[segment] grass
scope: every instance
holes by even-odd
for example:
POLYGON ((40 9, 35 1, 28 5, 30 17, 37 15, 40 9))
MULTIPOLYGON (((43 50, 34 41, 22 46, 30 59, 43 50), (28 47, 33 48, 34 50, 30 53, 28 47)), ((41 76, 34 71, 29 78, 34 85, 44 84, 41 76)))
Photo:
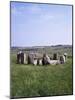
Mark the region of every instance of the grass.
POLYGON ((18 97, 29 97, 44 96, 48 96, 63 95, 71 95, 73 90, 72 83, 72 58, 69 58, 65 64, 55 65, 40 66, 26 65, 20 64, 16 64, 16 58, 15 54, 12 54, 11 57, 11 97, 15 98, 18 97))

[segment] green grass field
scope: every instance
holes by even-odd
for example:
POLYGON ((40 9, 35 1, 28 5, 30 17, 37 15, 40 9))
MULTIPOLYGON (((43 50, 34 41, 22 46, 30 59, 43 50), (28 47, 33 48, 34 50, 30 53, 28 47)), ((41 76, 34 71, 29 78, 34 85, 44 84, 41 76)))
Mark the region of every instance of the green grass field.
POLYGON ((73 94, 72 73, 72 59, 71 57, 67 59, 67 62, 65 64, 55 65, 40 66, 26 65, 20 64, 16 64, 16 56, 15 54, 11 54, 11 82, 10 86, 11 90, 11 98, 22 97, 30 97, 43 96, 47 96, 64 95, 69 95, 73 94))

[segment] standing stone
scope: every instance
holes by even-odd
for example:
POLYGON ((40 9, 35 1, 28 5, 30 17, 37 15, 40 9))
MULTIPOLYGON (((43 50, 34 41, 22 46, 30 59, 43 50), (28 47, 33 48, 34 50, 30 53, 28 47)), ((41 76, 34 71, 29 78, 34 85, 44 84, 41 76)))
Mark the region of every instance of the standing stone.
POLYGON ((39 65, 42 65, 42 59, 39 59, 39 65))
POLYGON ((38 58, 37 61, 37 65, 42 65, 42 58, 38 58))
POLYGON ((22 51, 20 55, 21 55, 21 64, 24 64, 24 53, 22 51))
POLYGON ((30 57, 28 53, 28 64, 30 64, 30 57))
POLYGON ((34 58, 35 57, 31 54, 28 54, 28 64, 33 64, 34 58))
POLYGON ((17 56, 17 64, 20 64, 20 53, 18 51, 17 56))
POLYGON ((57 53, 54 53, 53 56, 53 60, 58 60, 58 56, 57 53))
POLYGON ((63 55, 61 56, 60 57, 60 63, 63 64, 65 63, 65 56, 63 55))
POLYGON ((27 56, 24 52, 24 64, 27 64, 27 56))
POLYGON ((33 65, 37 65, 37 59, 34 59, 33 61, 33 65))
POLYGON ((39 65, 39 57, 37 60, 37 65, 39 65))
POLYGON ((64 53, 65 59, 66 61, 67 57, 67 53, 64 53))
POLYGON ((45 65, 47 64, 47 61, 46 54, 43 54, 42 64, 45 65))

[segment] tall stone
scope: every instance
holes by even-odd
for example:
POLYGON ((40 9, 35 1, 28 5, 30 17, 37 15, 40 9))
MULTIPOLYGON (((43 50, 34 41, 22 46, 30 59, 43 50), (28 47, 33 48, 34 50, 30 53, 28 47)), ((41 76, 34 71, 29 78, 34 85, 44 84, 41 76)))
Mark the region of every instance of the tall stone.
POLYGON ((21 55, 21 64, 24 64, 24 53, 23 52, 19 55, 21 55))
POLYGON ((21 62, 20 57, 20 53, 17 53, 17 64, 20 64, 20 60, 21 62))
POLYGON ((60 57, 60 63, 63 64, 65 63, 65 56, 63 55, 61 56, 60 57))
POLYGON ((55 53, 53 55, 53 60, 58 60, 58 55, 59 54, 55 53))
POLYGON ((24 52, 24 64, 27 64, 28 60, 27 62, 27 56, 24 52))

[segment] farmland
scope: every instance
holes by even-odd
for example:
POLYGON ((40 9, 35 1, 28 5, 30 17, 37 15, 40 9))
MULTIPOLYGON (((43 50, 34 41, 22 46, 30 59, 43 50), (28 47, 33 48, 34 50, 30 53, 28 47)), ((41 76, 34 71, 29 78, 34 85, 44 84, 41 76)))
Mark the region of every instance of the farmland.
POLYGON ((73 94, 73 82, 72 77, 73 79, 72 75, 73 73, 72 67, 73 69, 72 60, 72 47, 66 46, 67 47, 61 46, 56 46, 52 47, 48 47, 35 49, 35 48, 30 49, 26 48, 26 51, 24 47, 24 52, 27 53, 32 51, 42 53, 47 52, 49 56, 56 52, 57 53, 60 55, 64 53, 65 52, 69 53, 68 54, 68 57, 66 62, 65 64, 53 65, 43 65, 45 66, 40 65, 34 66, 30 64, 31 65, 17 64, 16 63, 16 54, 18 50, 18 48, 11 49, 10 60, 11 61, 10 68, 11 74, 10 72, 11 80, 10 86, 11 92, 11 98, 24 97, 31 97, 48 96, 65 95, 69 95, 73 94))

